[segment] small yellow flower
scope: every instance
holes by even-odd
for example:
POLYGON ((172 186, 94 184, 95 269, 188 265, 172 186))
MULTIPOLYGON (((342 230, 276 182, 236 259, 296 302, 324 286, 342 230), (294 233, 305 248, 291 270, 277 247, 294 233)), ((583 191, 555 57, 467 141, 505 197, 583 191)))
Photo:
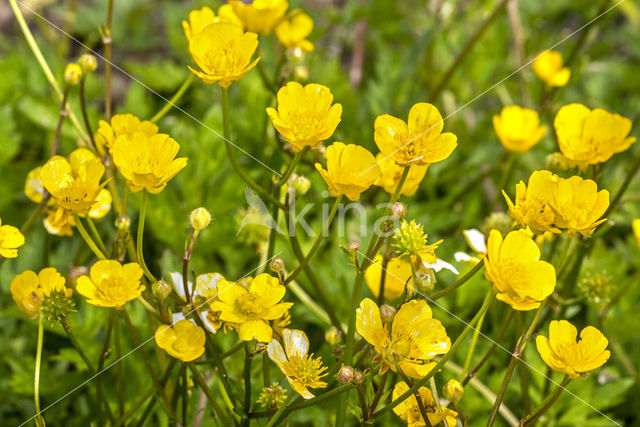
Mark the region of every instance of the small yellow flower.
POLYGON ((638 245, 640 248, 640 218, 636 219, 634 219, 632 223, 632 229, 636 239, 638 245))
POLYGON ((541 171, 534 171, 529 178, 528 185, 521 181, 516 185, 516 190, 515 205, 503 189, 502 193, 509 207, 509 212, 512 217, 520 226, 524 228, 528 226, 536 234, 541 234, 547 231, 558 233, 560 232, 554 225, 556 217, 553 209, 551 205, 556 188, 560 178, 548 171, 545 170, 541 171))
MULTIPOLYGON (((386 266, 384 289, 384 295, 385 299, 390 301, 395 300, 403 295, 406 286, 408 295, 412 295, 414 287, 412 276, 411 264, 407 261, 400 257, 390 258, 386 266)), ((372 294, 378 298, 382 272, 382 255, 377 255, 372 263, 365 272, 365 280, 372 294)))
POLYGON ((172 325, 162 325, 157 328, 155 334, 155 338, 156 344, 170 355, 185 362, 190 362, 200 357, 204 352, 206 339, 204 330, 187 319, 182 319, 172 325))
POLYGON ((534 110, 524 108, 515 106, 507 106, 502 109, 500 115, 493 115, 493 122, 494 128, 504 148, 509 151, 522 153, 527 151, 537 144, 545 134, 547 129, 546 126, 541 125, 538 113, 534 110))
MULTIPOLYGON (((402 176, 403 168, 397 165, 391 157, 386 156, 382 153, 376 154, 376 160, 380 170, 380 174, 373 185, 381 187, 390 194, 393 194, 402 176)), ((401 190, 400 195, 413 196, 417 190, 427 172, 428 165, 412 165, 401 190)))
POLYGON ((340 195, 344 195, 353 201, 359 200, 360 194, 368 189, 375 181, 379 175, 379 169, 372 154, 363 147, 352 144, 346 145, 341 142, 336 142, 329 146, 326 151, 327 165, 327 170, 323 169, 319 163, 314 164, 316 168, 328 185, 330 195, 336 197, 340 195))
POLYGON ((16 258, 18 255, 18 248, 22 246, 25 242, 25 238, 18 228, 10 225, 2 225, 2 222, 0 218, 0 256, 6 258, 16 258))
POLYGON ((610 358, 610 353, 606 348, 609 340, 595 327, 588 326, 580 332, 580 340, 576 342, 577 336, 577 328, 566 320, 554 321, 549 324, 549 338, 540 335, 536 339, 536 347, 544 362, 553 370, 567 374, 570 378, 575 379, 603 365, 610 358))
POLYGON ((290 13, 275 29, 276 36, 283 45, 288 48, 298 48, 305 52, 310 52, 314 50, 314 45, 306 39, 313 30, 313 21, 310 16, 298 9, 290 13))
POLYGON ((70 298, 73 292, 72 289, 65 287, 66 279, 54 268, 50 267, 42 270, 37 274, 30 270, 25 271, 14 278, 10 285, 10 290, 14 301, 20 310, 26 314, 31 318, 35 318, 41 310, 44 300, 58 293, 62 294, 65 298, 70 298))
POLYGON ((248 4, 239 0, 231 0, 229 2, 235 14, 244 24, 247 30, 265 35, 271 32, 278 24, 284 16, 288 8, 288 2, 285 0, 254 0, 248 4))
POLYGON ((550 263, 540 260, 540 249, 530 236, 526 232, 519 230, 509 232, 504 239, 499 231, 491 230, 488 241, 488 250, 485 260, 485 277, 493 283, 494 289, 497 293, 497 299, 509 304, 513 309, 523 311, 531 310, 539 307, 541 302, 549 296, 554 291, 556 283, 556 276, 555 269, 550 263))
POLYGON ((333 96, 328 87, 317 84, 308 84, 304 87, 296 82, 290 82, 285 86, 280 88, 277 95, 278 109, 268 108, 266 110, 275 128, 293 147, 294 151, 299 151, 306 146, 313 147, 318 145, 332 136, 341 119, 342 105, 337 103, 332 106, 333 96))
POLYGON ((82 216, 88 213, 106 183, 100 184, 105 168, 100 159, 95 156, 89 149, 79 148, 71 153, 68 160, 60 156, 54 156, 43 166, 40 172, 40 176, 44 187, 60 206, 74 213, 82 216))
POLYGON ((286 377, 292 389, 298 393, 305 399, 310 399, 314 397, 308 388, 325 388, 328 384, 320 379, 327 374, 323 372, 328 368, 322 365, 322 361, 320 357, 314 359, 313 354, 308 355, 309 345, 309 341, 305 333, 301 330, 283 329, 283 336, 284 349, 278 341, 272 339, 267 348, 267 351, 270 358, 280 369, 286 377))
POLYGON ((111 149, 111 154, 115 165, 126 180, 132 192, 136 192, 144 189, 153 194, 157 194, 165 188, 166 184, 186 166, 187 158, 175 158, 181 146, 167 134, 157 134, 150 136, 145 133, 137 131, 136 132, 120 135, 116 140, 111 149))
POLYGON ((59 206, 54 205, 49 209, 48 209, 45 217, 43 220, 43 225, 49 234, 57 236, 72 236, 73 232, 72 227, 76 226, 75 220, 71 212, 59 206))
MULTIPOLYGON (((450 409, 443 406, 439 406, 434 400, 431 391, 426 387, 420 387, 418 391, 427 414, 430 425, 434 426, 438 425, 445 419, 448 426, 456 426, 457 422, 456 420, 458 413, 450 409)), ((412 395, 393 408, 394 413, 407 423, 407 427, 423 427, 426 425, 423 418, 415 395, 412 395)), ((392 394, 392 398, 394 401, 410 389, 405 382, 399 382, 394 387, 392 394)))
POLYGON ((356 328, 358 332, 375 350, 383 362, 381 371, 385 373, 388 368, 395 372, 397 364, 405 375, 416 378, 421 378, 425 375, 435 366, 435 362, 429 362, 434 356, 444 354, 449 350, 451 343, 442 324, 437 320, 432 318, 431 309, 424 300, 412 300, 402 305, 394 317, 390 332, 384 325, 382 321, 379 307, 370 298, 364 298, 356 312, 356 328))
POLYGON ((535 59, 532 66, 533 70, 537 77, 550 86, 557 87, 565 86, 569 80, 572 71, 567 67, 562 68, 563 62, 562 54, 559 52, 551 50, 547 50, 540 53, 535 59))
POLYGON ((379 149, 387 157, 391 157, 398 165, 405 166, 413 164, 423 165, 436 163, 449 157, 457 145, 457 137, 452 133, 442 133, 444 125, 443 119, 437 108, 431 104, 425 103, 417 103, 411 108, 407 122, 387 114, 376 117, 374 125, 375 129, 374 138, 379 149))
POLYGON ((111 118, 110 123, 100 119, 98 129, 95 134, 94 137, 98 150, 102 155, 106 154, 104 147, 111 148, 119 135, 129 134, 137 131, 152 136, 158 133, 158 127, 150 121, 142 121, 137 117, 131 114, 117 114, 111 118))
POLYGON ((140 279, 144 273, 139 264, 135 263, 130 263, 122 265, 117 261, 113 260, 102 260, 97 262, 91 267, 90 276, 82 276, 78 278, 76 288, 78 293, 86 297, 88 303, 96 306, 122 308, 124 304, 139 297, 145 288, 141 283, 140 279))
POLYGON ((229 4, 225 4, 219 7, 217 15, 213 10, 206 6, 200 9, 192 10, 189 14, 189 21, 182 21, 182 25, 185 36, 188 42, 192 37, 192 36, 199 33, 208 25, 212 23, 221 22, 232 23, 240 26, 244 25, 234 13, 233 9, 229 4))
POLYGON ((189 66, 190 70, 208 84, 217 83, 226 89, 233 81, 239 80, 256 65, 260 58, 250 61, 258 45, 258 37, 256 33, 250 32, 243 32, 242 27, 235 24, 224 22, 217 22, 207 25, 202 31, 193 35, 189 42, 189 51, 193 60, 202 71, 198 71, 189 66))
POLYGON ((220 319, 225 322, 233 324, 236 329, 240 339, 244 341, 250 341, 254 339, 261 342, 268 343, 272 338, 273 330, 269 322, 280 318, 286 314, 293 303, 282 302, 286 289, 276 278, 267 274, 261 274, 244 284, 235 283, 222 279, 217 283, 217 300, 210 303, 211 310, 220 312, 220 319))
POLYGON ((572 167, 579 166, 582 170, 589 165, 605 162, 615 154, 626 150, 635 142, 636 138, 629 135, 632 125, 629 119, 617 114, 613 114, 598 108, 591 110, 582 104, 574 103, 563 106, 558 112, 554 120, 554 126, 557 134, 559 146, 563 156, 560 158, 572 167))
POLYGON ((577 176, 573 176, 568 179, 561 179, 558 183, 554 193, 554 197, 552 206, 556 214, 555 224, 560 228, 567 229, 569 236, 579 233, 585 236, 591 236, 598 225, 606 221, 606 218, 600 219, 609 207, 609 192, 605 190, 598 191, 596 183, 592 180, 587 179, 585 180, 577 176))

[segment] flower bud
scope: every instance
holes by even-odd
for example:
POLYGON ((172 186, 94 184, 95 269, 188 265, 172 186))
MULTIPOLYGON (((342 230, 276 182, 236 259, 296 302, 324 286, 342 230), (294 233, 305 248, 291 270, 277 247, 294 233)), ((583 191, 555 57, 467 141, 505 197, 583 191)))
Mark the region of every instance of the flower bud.
POLYGON ((303 176, 297 176, 293 181, 293 186, 296 193, 296 195, 300 196, 306 194, 310 187, 311 183, 309 179, 303 176))
POLYGON ((513 219, 509 215, 508 213, 502 212, 493 212, 486 218, 481 230, 485 236, 489 235, 492 229, 496 229, 501 232, 503 236, 507 234, 511 228, 513 223, 513 219))
POLYGON ((305 54, 304 50, 299 47, 295 47, 293 48, 288 50, 287 53, 290 59, 295 62, 299 62, 303 60, 305 55, 305 54))
POLYGON ((570 168, 565 159, 558 153, 552 153, 547 155, 545 159, 546 169, 553 172, 558 172, 565 171, 570 168))
POLYGON ((268 409, 274 409, 279 407, 286 399, 286 392, 278 383, 274 382, 271 386, 265 387, 263 388, 257 401, 263 408, 268 409))
POLYGON ((307 81, 309 77, 309 70, 307 66, 302 65, 298 65, 294 67, 294 76, 295 80, 303 82, 307 81))
POLYGON ((354 371, 353 367, 349 366, 343 365, 340 369, 337 376, 339 381, 343 383, 349 383, 353 380, 354 376, 354 371))
POLYGON ((354 255, 357 255, 360 250, 360 246, 359 242, 355 241, 351 241, 347 246, 347 250, 354 255))
POLYGON ((334 326, 325 332, 325 339, 330 346, 336 346, 340 343, 342 338, 342 334, 340 330, 334 326))
POLYGON ((82 54, 79 59, 78 62, 81 67, 83 72, 86 74, 90 73, 96 70, 97 66, 97 60, 95 56, 91 54, 82 54))
POLYGON ((152 286, 152 293, 158 300, 162 301, 168 297, 172 290, 170 285, 164 280, 156 281, 152 286))
POLYGON ((395 316, 396 312, 395 308, 387 304, 382 304, 384 305, 380 306, 380 311, 382 322, 386 324, 390 324, 395 316))
POLYGON ((191 225, 196 232, 198 232, 204 229, 209 225, 211 220, 211 216, 208 210, 202 207, 199 207, 191 212, 190 217, 190 221, 191 225))
POLYGON ((82 77, 83 72, 82 68, 79 64, 75 63, 71 63, 66 66, 64 73, 64 77, 65 81, 68 85, 75 85, 79 83, 82 77))
POLYGON ((403 219, 406 214, 407 210, 406 205, 400 202, 395 202, 391 210, 393 218, 398 219, 403 219))
POLYGON ((416 272, 415 279, 415 287, 417 291, 424 294, 432 291, 435 285, 436 281, 435 274, 432 269, 427 269, 416 272))
POLYGON ((356 371, 353 376, 353 380, 352 378, 353 383, 357 384, 361 384, 363 382, 364 378, 363 374, 361 372, 357 371, 356 371))
POLYGON ((116 220, 115 225, 118 231, 123 232, 128 232, 130 228, 131 222, 129 217, 125 215, 119 215, 117 219, 116 220))
POLYGON ((463 394, 464 390, 463 386, 458 381, 454 379, 450 379, 443 387, 443 394, 445 398, 451 402, 456 403, 461 399, 463 394))
POLYGON ((275 257, 269 262, 269 266, 270 270, 280 275, 284 274, 285 270, 285 266, 284 262, 281 258, 277 257, 275 257))

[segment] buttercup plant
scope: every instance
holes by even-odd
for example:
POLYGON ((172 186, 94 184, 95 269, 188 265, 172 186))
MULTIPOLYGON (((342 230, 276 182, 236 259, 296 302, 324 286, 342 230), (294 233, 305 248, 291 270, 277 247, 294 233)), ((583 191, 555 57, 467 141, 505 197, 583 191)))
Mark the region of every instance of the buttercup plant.
POLYGON ((0 359, 6 381, 0 381, 0 420, 6 425, 222 425, 227 426, 332 425, 482 426, 631 425, 639 420, 630 403, 638 383, 635 321, 640 240, 637 130, 633 127, 638 103, 633 84, 633 5, 618 8, 605 1, 592 14, 590 1, 541 9, 505 0, 477 2, 488 13, 474 19, 460 2, 329 2, 291 2, 283 0, 234 0, 210 3, 142 1, 133 8, 112 0, 76 8, 74 2, 9 2, 17 21, 0 34, 7 51, 1 60, 0 165, 0 286, 5 291, 0 359), (603 26, 596 41, 591 30, 603 26), (16 28, 26 37, 14 41, 16 28))

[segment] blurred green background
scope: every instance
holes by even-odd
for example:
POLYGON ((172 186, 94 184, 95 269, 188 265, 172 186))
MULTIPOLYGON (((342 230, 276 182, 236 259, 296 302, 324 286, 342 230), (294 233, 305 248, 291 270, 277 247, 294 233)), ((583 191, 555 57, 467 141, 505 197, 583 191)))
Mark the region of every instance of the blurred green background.
MULTIPOLYGON (((380 0, 358 1, 292 1, 290 8, 301 7, 314 19, 315 27, 310 38, 317 48, 300 62, 289 64, 293 77, 309 72, 307 81, 327 85, 343 108, 342 122, 331 140, 360 144, 377 153, 373 138, 373 120, 384 112, 406 119, 410 107, 417 102, 433 102, 447 118, 444 127, 458 136, 459 146, 450 158, 430 168, 415 197, 407 200, 409 217, 424 224, 431 240, 445 239, 438 256, 453 263, 453 252, 467 249, 461 230, 482 227, 490 211, 506 209, 496 190, 504 168, 504 151, 493 130, 492 117, 505 105, 516 103, 537 109, 544 89, 529 67, 473 100, 543 50, 551 47, 596 16, 601 0, 517 1, 500 13, 455 71, 444 91, 435 100, 430 94, 465 43, 498 4, 497 0, 380 0)), ((239 278, 259 265, 264 248, 245 233, 237 236, 239 216, 246 207, 244 182, 233 173, 224 150, 218 87, 195 82, 178 104, 189 114, 173 109, 157 124, 181 144, 180 155, 189 157, 189 164, 159 195, 151 197, 145 239, 145 257, 151 270, 168 278, 168 272, 179 270, 191 210, 204 205, 216 220, 199 238, 191 266, 197 273, 219 272, 229 278, 239 278)), ((0 215, 3 224, 21 225, 36 206, 23 195, 26 172, 47 161, 59 112, 59 102, 28 47, 7 2, 0 3, 0 215)), ((189 59, 181 24, 191 9, 205 5, 217 8, 220 2, 152 0, 116 1, 112 31, 114 111, 150 118, 187 78, 189 59)), ((563 103, 578 102, 621 114, 637 122, 640 105, 640 9, 637 1, 627 0, 593 24, 572 68, 570 84, 557 92, 543 119, 550 131, 533 150, 516 158, 516 167, 506 186, 511 196, 518 179, 526 179, 533 170, 545 168, 545 157, 555 149, 551 118, 563 103)), ((13 303, 8 287, 15 273, 52 265, 62 272, 91 262, 91 253, 76 234, 73 238, 50 237, 38 220, 17 260, 6 261, 0 271, 0 425, 17 425, 33 415, 33 371, 37 324, 27 319, 13 303)), ((613 356, 601 371, 570 384, 569 391, 625 425, 640 425, 640 388, 637 382, 640 357, 640 286, 631 286, 611 311, 604 327, 613 356)), ((103 53, 98 29, 106 18, 106 2, 30 0, 24 3, 76 39, 75 41, 25 8, 23 12, 46 59, 60 82, 65 65, 90 48, 103 53)), ((631 280, 639 281, 640 252, 631 232, 630 221, 640 216, 640 181, 635 180, 611 219, 613 226, 597 243, 575 276, 574 296, 583 297, 585 277, 602 273, 610 279, 609 298, 631 280)), ((291 157, 280 148, 264 109, 274 102, 255 69, 231 87, 232 141, 276 171, 291 157)), ((46 327, 41 399, 45 408, 90 376, 59 326, 46 327)), ((348 320, 347 303, 355 273, 338 247, 358 237, 358 216, 353 216, 347 226, 348 234, 336 235, 311 262, 342 320, 348 320)), ((456 293, 438 301, 448 312, 434 306, 434 313, 454 338, 474 314, 489 284, 480 275, 456 293)), ((76 296, 78 312, 71 315, 74 331, 95 361, 104 335, 106 311, 89 305, 76 296)), ((548 423, 559 426, 605 426, 611 422, 566 392, 549 413, 548 423)), ((86 426, 94 412, 83 388, 45 412, 49 425, 86 426)), ((323 336, 328 326, 301 303, 292 309, 293 327, 307 331, 312 349, 330 365, 334 363, 323 336)), ((521 381, 529 380, 534 407, 543 393, 543 377, 533 370, 513 378, 504 403, 518 416, 524 415, 528 397, 521 395, 521 381)), ((628 152, 614 156, 604 167, 599 186, 615 194, 640 147, 635 144, 628 152)), ((89 113, 95 129, 104 109, 103 63, 100 59, 98 72, 87 79, 89 113)), ((596 324, 604 302, 584 297, 568 309, 569 320, 580 327, 596 324)), ((485 425, 491 403, 470 386, 461 403, 473 426, 485 425)), ((125 359, 127 400, 152 383, 137 356, 125 359)), ((509 355, 499 349, 478 377, 494 392, 498 389, 509 355)), ((297 171, 312 180, 312 188, 298 203, 330 203, 325 186, 310 161, 297 171)), ((294 413, 293 424, 329 424, 337 401, 294 413)), ((281 52, 274 35, 261 38, 260 56, 271 73, 281 52)), ((252 177, 266 186, 271 178, 269 171, 243 153, 235 152, 252 177)), ((499 303, 486 319, 484 331, 495 337, 509 308, 499 303)), ((380 213, 374 206, 387 200, 386 193, 373 189, 362 197, 371 221, 380 213)), ((74 127, 65 121, 59 152, 68 155, 78 143, 74 127)), ((140 306, 130 305, 129 309, 143 337, 151 337, 153 329, 140 306)), ((290 269, 297 265, 286 240, 280 236, 276 248, 290 269)), ((531 344, 524 357, 538 372, 548 372, 531 344)), ((134 231, 140 194, 130 194, 129 213, 134 231)), ((113 211, 98 224, 107 235, 114 235, 113 211)), ((580 34, 555 47, 566 56, 575 46, 580 34)), ((315 230, 321 229, 319 207, 306 216, 315 230)), ((475 357, 479 360, 491 343, 480 336, 475 357)), ((454 282, 453 273, 441 272, 437 288, 454 282)), ((502 344, 512 349, 517 331, 512 327, 502 344)), ((240 379, 241 362, 230 362, 231 376, 240 379)), ((219 337, 225 348, 235 343, 235 333, 219 337)), ((71 90, 70 101, 79 118, 77 89, 71 90)), ((123 353, 134 347, 123 328, 123 353)), ((387 415, 381 423, 401 423, 395 415, 387 415)), ((166 424, 160 410, 150 423, 166 424)), ((114 384, 106 379, 107 393, 115 397, 114 384)), ((464 361, 464 350, 452 359, 460 366, 464 361)), ((445 370, 438 380, 443 383, 454 374, 445 370)), ((313 240, 305 236, 302 243, 306 250, 313 240)), ((300 285, 309 289, 305 276, 299 276, 300 285)), ((148 343, 147 352, 155 354, 154 343, 148 343)))

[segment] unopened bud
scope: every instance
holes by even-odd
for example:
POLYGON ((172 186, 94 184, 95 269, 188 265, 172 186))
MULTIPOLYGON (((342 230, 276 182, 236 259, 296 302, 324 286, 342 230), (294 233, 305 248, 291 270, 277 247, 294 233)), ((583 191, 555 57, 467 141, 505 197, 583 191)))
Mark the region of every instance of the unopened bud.
POLYGON ((128 232, 130 228, 131 222, 129 217, 125 215, 119 215, 117 219, 116 220, 115 225, 118 231, 123 232, 128 232))
POLYGON ((295 47, 291 49, 289 49, 288 53, 290 57, 293 61, 298 62, 304 59, 305 54, 304 50, 299 47, 295 47))
POLYGON ((557 172, 566 171, 569 167, 569 166, 563 156, 558 153, 550 153, 545 159, 545 163, 546 169, 553 172, 557 172))
POLYGON ((280 275, 280 274, 284 274, 285 270, 285 266, 284 262, 281 258, 277 257, 274 257, 269 263, 269 268, 274 272, 280 275))
POLYGON ((208 210, 202 207, 199 207, 191 212, 190 217, 190 221, 191 225, 196 232, 198 232, 205 228, 209 225, 211 220, 211 216, 208 210))
POLYGON ((456 403, 461 399, 464 391, 464 389, 460 382, 454 379, 451 379, 444 385, 443 390, 443 394, 445 398, 451 402, 456 403))
POLYGON ((295 80, 305 82, 309 77, 309 70, 307 66, 301 65, 297 65, 294 69, 294 76, 295 80))
POLYGON ((92 72, 96 70, 97 66, 97 60, 95 56, 91 54, 82 54, 79 59, 78 62, 81 67, 83 72, 87 74, 92 72))
POLYGON ((293 186, 296 193, 296 195, 300 196, 306 194, 309 189, 311 185, 311 183, 309 179, 303 176, 297 176, 293 181, 293 186))
POLYGON ((436 281, 435 275, 432 269, 425 270, 416 272, 415 277, 415 281, 414 285, 418 292, 423 293, 428 293, 432 291, 435 285, 436 281))
POLYGON ((355 255, 357 255, 360 250, 360 246, 359 242, 355 241, 351 241, 347 246, 347 250, 351 253, 355 255))
POLYGON ((66 66, 64 73, 64 78, 66 83, 70 85, 74 85, 78 84, 82 77, 83 72, 82 68, 79 64, 75 63, 71 63, 66 66))
POLYGON ((170 285, 164 280, 156 281, 152 286, 152 293, 158 300, 162 301, 168 297, 172 290, 170 285))
POLYGON ((349 366, 343 365, 340 369, 337 376, 338 376, 338 380, 343 383, 349 383, 353 380, 354 376, 354 371, 353 367, 349 366))
POLYGON ((334 326, 325 332, 325 339, 330 346, 336 346, 340 343, 342 338, 342 334, 340 330, 334 326))
POLYGON ((386 324, 390 324, 393 320, 395 316, 396 312, 395 308, 387 304, 384 304, 380 307, 380 311, 382 322, 386 324))
POLYGON ((363 374, 361 372, 357 371, 356 371, 353 376, 353 380, 352 378, 353 383, 357 384, 361 384, 363 382, 364 378, 363 374))
POLYGON ((400 202, 395 202, 391 210, 393 218, 398 219, 403 219, 406 214, 407 210, 406 205, 400 202))

